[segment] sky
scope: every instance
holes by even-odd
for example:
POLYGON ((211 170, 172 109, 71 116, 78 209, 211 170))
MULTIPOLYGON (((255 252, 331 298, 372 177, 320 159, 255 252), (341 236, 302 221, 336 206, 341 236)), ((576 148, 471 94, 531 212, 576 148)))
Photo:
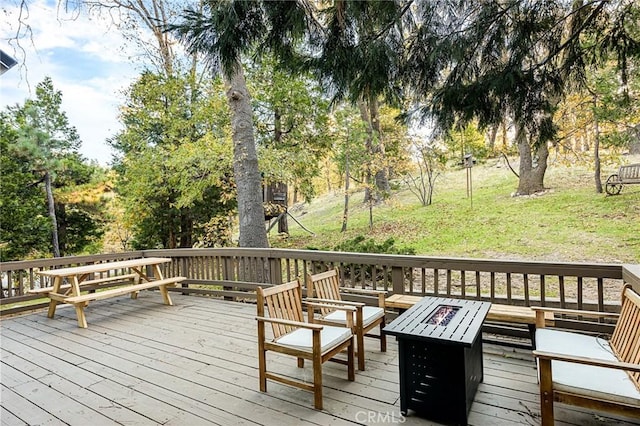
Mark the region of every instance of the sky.
POLYGON ((135 60, 135 53, 106 16, 90 18, 85 14, 71 13, 58 9, 56 1, 44 0, 29 1, 27 10, 22 11, 23 20, 32 29, 30 35, 22 28, 18 43, 15 39, 19 28, 19 0, 10 0, 0 8, 0 49, 17 60, 18 64, 0 76, 0 109, 4 110, 9 105, 23 104, 27 98, 35 98, 35 87, 47 76, 52 78, 54 89, 62 92, 62 108, 72 125, 77 129, 82 141, 80 152, 85 157, 106 166, 111 162, 112 152, 106 141, 122 128, 118 121, 118 106, 124 102, 123 91, 130 85, 141 70, 141 64, 135 60))

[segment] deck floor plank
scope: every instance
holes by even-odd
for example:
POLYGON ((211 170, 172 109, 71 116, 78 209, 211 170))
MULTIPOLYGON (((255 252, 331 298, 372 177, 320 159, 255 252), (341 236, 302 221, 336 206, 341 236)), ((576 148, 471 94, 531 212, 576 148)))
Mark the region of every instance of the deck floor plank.
MULTIPOLYGON (((313 394, 269 381, 267 393, 258 392, 255 305, 173 294, 175 306, 163 306, 159 291, 141 292, 137 301, 124 296, 91 303, 86 310, 89 329, 78 329, 74 310, 61 306, 52 320, 43 311, 1 320, 0 328, 2 340, 1 367, 2 397, 0 414, 3 425, 40 424, 82 424, 90 416, 94 425, 109 424, 221 425, 242 424, 270 425, 387 424, 400 421, 408 425, 437 425, 412 414, 402 419, 399 410, 398 355, 395 340, 389 338, 388 353, 379 353, 377 340, 366 339, 367 370, 356 374, 356 382, 346 381, 346 366, 330 363, 323 365, 324 393, 324 411, 313 410, 313 394)), ((469 425, 539 425, 539 402, 536 367, 530 351, 485 344, 484 359, 484 382, 480 384, 469 417, 469 425)), ((626 420, 558 404, 556 417, 558 426, 633 424, 626 420)), ((310 378, 312 371, 309 362, 300 370, 291 357, 268 353, 268 369, 296 378, 310 378)))

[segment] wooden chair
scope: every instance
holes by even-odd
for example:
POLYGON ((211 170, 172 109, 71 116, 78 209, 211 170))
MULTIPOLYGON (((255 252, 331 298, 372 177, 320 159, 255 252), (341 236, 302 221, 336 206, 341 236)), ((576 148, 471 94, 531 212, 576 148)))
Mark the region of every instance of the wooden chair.
POLYGON ((628 285, 623 289, 621 311, 620 315, 611 313, 535 307, 538 319, 536 335, 537 349, 533 352, 538 360, 540 389, 542 426, 554 425, 554 402, 576 405, 591 409, 604 410, 640 419, 640 296, 628 285), (545 328, 545 323, 542 315, 549 311, 574 316, 611 317, 618 318, 612 337, 609 341, 594 336, 545 328))
MULTIPOLYGON (((296 281, 291 282, 264 289, 257 287, 257 308, 260 388, 261 392, 266 392, 268 379, 314 392, 314 407, 319 410, 323 409, 322 390, 322 364, 329 360, 348 365, 348 380, 355 381, 354 360, 354 340, 352 331, 354 308, 348 308, 353 310, 347 317, 348 321, 347 327, 334 327, 304 322, 303 312, 302 292, 300 282, 296 281), (313 366, 313 385, 278 374, 266 371, 266 351, 272 351, 294 356, 298 358, 298 367, 304 367, 304 359, 311 359, 313 366), (273 331, 273 339, 266 339, 265 323, 270 323, 273 331), (347 349, 347 360, 332 358, 337 354, 347 349), (265 317, 265 303, 269 316, 265 317)), ((321 303, 316 307, 322 307, 321 303)))
MULTIPOLYGON (((380 340, 380 352, 386 352, 386 336, 382 331, 385 325, 385 291, 345 288, 339 286, 339 269, 332 269, 315 275, 307 274, 307 300, 311 302, 330 304, 330 307, 321 308, 321 317, 313 322, 337 325, 335 324, 345 325, 346 321, 345 311, 341 310, 341 306, 351 306, 356 308, 356 316, 353 330, 357 340, 357 348, 358 370, 365 370, 364 337, 372 337, 380 340), (363 303, 343 301, 340 292, 361 294, 378 297, 378 307, 367 306, 363 303), (370 330, 379 325, 380 335, 367 334, 370 330)), ((310 306, 309 316, 312 316, 311 310, 314 306, 310 306)))

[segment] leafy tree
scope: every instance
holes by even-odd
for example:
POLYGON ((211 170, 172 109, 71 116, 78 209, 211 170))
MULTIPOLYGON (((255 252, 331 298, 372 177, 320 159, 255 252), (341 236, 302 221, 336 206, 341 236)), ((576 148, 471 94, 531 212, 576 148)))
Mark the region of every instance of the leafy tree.
MULTIPOLYGON (((602 193, 601 170, 601 147, 613 153, 618 152, 624 148, 630 148, 635 136, 633 130, 640 122, 640 78, 637 73, 629 75, 627 86, 622 90, 615 61, 610 60, 598 69, 589 70, 586 75, 586 82, 582 90, 576 91, 567 96, 556 113, 556 120, 561 123, 559 135, 563 152, 572 154, 580 160, 587 153, 593 156, 595 189, 597 193, 602 193)), ((640 64, 640 59, 629 58, 630 69, 636 69, 640 64)))
POLYGON ((389 194, 389 169, 384 167, 386 158, 386 137, 380 127, 380 100, 384 98, 391 103, 396 103, 400 97, 399 75, 403 49, 403 32, 400 25, 402 15, 407 12, 411 2, 377 2, 346 1, 336 2, 316 13, 320 22, 324 24, 323 37, 309 37, 317 42, 307 62, 327 88, 334 93, 336 99, 346 99, 359 106, 361 118, 366 125, 368 134, 365 145, 369 153, 365 179, 368 184, 364 202, 379 202, 389 194))
POLYGON ((14 154, 11 148, 17 144, 18 133, 11 115, 3 111, 0 115, 0 169, 2 173, 0 188, 0 246, 0 257, 1 261, 18 260, 44 253, 50 252, 50 245, 51 225, 47 215, 47 209, 42 196, 42 191, 34 177, 28 157, 14 154))
POLYGON ((200 10, 189 9, 185 11, 183 21, 179 24, 171 27, 186 45, 189 52, 203 54, 213 70, 220 71, 225 81, 225 87, 231 115, 231 123, 234 152, 233 168, 236 187, 239 219, 239 246, 244 247, 269 247, 264 222, 261 177, 258 162, 253 124, 253 110, 241 60, 244 55, 257 49, 281 49, 283 39, 299 39, 298 29, 286 25, 280 26, 272 25, 271 40, 265 40, 268 18, 285 22, 291 17, 300 14, 300 7, 299 3, 277 2, 263 2, 221 1, 204 3, 200 10))
POLYGON ((126 129, 110 142, 120 154, 115 166, 119 174, 117 190, 125 208, 125 222, 134 228, 134 236, 131 243, 134 248, 160 247, 164 248, 193 247, 204 224, 219 215, 225 216, 235 207, 230 179, 229 145, 226 120, 228 116, 220 99, 220 85, 203 83, 194 89, 190 76, 167 76, 146 72, 131 87, 127 104, 123 110, 122 119, 126 129))
POLYGON ((361 175, 362 171, 361 167, 363 163, 362 159, 368 155, 363 142, 367 136, 364 123, 358 119, 355 109, 345 106, 341 107, 343 108, 338 108, 333 112, 331 126, 334 130, 332 137, 334 143, 331 152, 332 160, 337 166, 339 174, 343 176, 344 188, 344 203, 341 232, 346 232, 348 227, 349 209, 349 204, 351 192, 351 180, 361 175))
POLYGON ((177 2, 170 0, 83 0, 77 3, 78 7, 83 6, 91 13, 96 13, 101 20, 104 14, 120 30, 128 41, 139 46, 139 50, 147 60, 146 65, 167 76, 172 76, 176 70, 180 70, 179 58, 174 51, 174 41, 169 33, 164 30, 179 14, 179 10, 183 7, 181 2, 177 2), (148 34, 152 35, 150 40, 148 34))
POLYGON ((2 209, 16 213, 4 216, 0 228, 0 240, 7 243, 3 254, 13 259, 52 252, 55 256, 99 250, 102 233, 101 191, 94 197, 81 196, 82 193, 95 193, 100 186, 100 168, 95 164, 90 164, 77 152, 80 142, 75 128, 69 125, 66 115, 61 109, 62 94, 54 89, 50 77, 46 79, 37 86, 35 99, 29 99, 21 106, 9 107, 2 115, 2 209))
POLYGON ((472 122, 465 126, 456 126, 448 130, 445 134, 443 138, 449 152, 449 158, 457 163, 461 163, 465 155, 472 154, 474 158, 481 159, 487 157, 488 153, 484 137, 479 131, 475 123, 472 122))
POLYGON ((281 182, 292 184, 295 193, 299 193, 309 202, 315 194, 312 179, 319 174, 319 161, 329 147, 330 141, 328 128, 328 102, 322 95, 318 86, 307 74, 296 75, 278 68, 272 58, 265 57, 256 61, 249 70, 250 89, 252 93, 256 124, 256 133, 259 149, 260 167, 266 184, 281 182))
POLYGON ((628 75, 628 58, 639 55, 640 48, 634 26, 627 23, 638 17, 638 2, 614 1, 574 2, 570 4, 562 1, 531 2, 522 0, 512 0, 505 2, 481 2, 465 1, 443 7, 443 3, 420 2, 416 11, 417 20, 411 34, 407 68, 415 95, 421 97, 428 92, 427 104, 422 111, 425 116, 434 115, 442 129, 448 129, 457 121, 465 124, 476 118, 481 127, 496 125, 506 118, 512 119, 520 155, 519 194, 528 194, 544 189, 543 183, 547 165, 548 143, 555 138, 556 126, 552 119, 555 109, 571 87, 584 83, 585 64, 607 52, 614 52, 620 66, 623 85, 628 75), (591 35, 594 41, 587 46, 582 45, 582 36, 591 35))
POLYGON ((80 154, 71 154, 62 159, 61 169, 57 173, 54 183, 56 195, 56 209, 58 222, 61 252, 66 254, 87 252, 94 253, 102 250, 102 237, 104 233, 107 200, 112 189, 109 184, 104 170, 96 162, 88 163, 80 154))
POLYGON ((61 256, 58 232, 58 227, 53 190, 53 180, 57 171, 62 168, 62 160, 65 156, 76 154, 80 144, 80 140, 75 128, 69 124, 67 116, 61 109, 62 93, 54 89, 51 78, 47 77, 36 86, 36 98, 25 102, 24 107, 11 110, 15 116, 16 125, 18 126, 16 143, 13 149, 19 154, 29 159, 30 165, 35 174, 41 176, 45 190, 49 216, 52 228, 52 248, 54 257, 61 256))
POLYGON ((419 200, 424 207, 432 204, 435 183, 446 160, 444 154, 438 147, 434 140, 428 141, 415 139, 412 144, 412 149, 415 167, 407 169, 402 178, 409 189, 419 200))

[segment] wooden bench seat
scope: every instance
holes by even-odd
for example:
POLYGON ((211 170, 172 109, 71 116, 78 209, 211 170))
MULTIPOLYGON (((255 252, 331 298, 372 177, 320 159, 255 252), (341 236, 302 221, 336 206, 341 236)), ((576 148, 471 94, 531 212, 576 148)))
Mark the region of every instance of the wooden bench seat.
MULTIPOLYGON (((132 293, 137 293, 138 291, 163 286, 172 286, 187 279, 184 277, 173 277, 160 280, 156 280, 137 284, 120 287, 95 293, 90 293, 77 296, 63 297, 61 298, 63 302, 74 304, 81 304, 86 302, 119 296, 132 293)), ((56 295, 50 294, 51 297, 55 299, 56 295)))
MULTIPOLYGON (((530 307, 499 304, 492 304, 486 319, 492 321, 506 322, 510 323, 527 324, 532 340, 532 346, 535 347, 536 314, 530 307)), ((403 311, 408 309, 423 298, 420 296, 401 294, 394 294, 386 298, 385 303, 385 307, 390 308, 395 308, 403 311)), ((545 312, 544 317, 545 325, 550 326, 555 325, 554 316, 552 312, 545 312)))
MULTIPOLYGON (((493 303, 487 317, 488 320, 516 323, 532 325, 536 325, 536 317, 535 313, 530 307, 524 306, 506 305, 493 303)), ((385 299, 385 307, 394 308, 404 310, 408 309, 418 302, 423 297, 403 294, 394 294, 385 299)), ((546 324, 550 326, 554 325, 554 317, 552 312, 547 312, 545 315, 546 324)))
POLYGON ((635 164, 632 164, 620 166, 617 174, 610 175, 607 180, 605 186, 606 193, 609 195, 617 195, 621 192, 623 185, 632 184, 640 184, 640 162, 635 164))
MULTIPOLYGON (((610 341, 598 337, 579 333, 545 328, 541 319, 537 333, 538 349, 533 352, 538 360, 542 425, 549 426, 554 424, 554 401, 593 409, 609 411, 636 419, 640 419, 640 296, 628 283, 623 290, 621 310, 610 341)), ((554 310, 560 314, 587 317, 600 317, 611 318, 618 315, 613 313, 570 310, 554 310)), ((539 316, 553 308, 536 308, 539 316)))
MULTIPOLYGON (((133 281, 137 276, 137 274, 123 274, 109 277, 97 278, 99 279, 86 280, 80 283, 80 288, 85 287, 93 285, 97 285, 111 282, 114 283, 129 281, 133 281)), ((38 294, 47 295, 53 290, 52 286, 35 289, 28 290, 28 293, 33 294, 38 294)), ((67 290, 71 289, 71 284, 65 284, 60 286, 60 290, 67 290)))

